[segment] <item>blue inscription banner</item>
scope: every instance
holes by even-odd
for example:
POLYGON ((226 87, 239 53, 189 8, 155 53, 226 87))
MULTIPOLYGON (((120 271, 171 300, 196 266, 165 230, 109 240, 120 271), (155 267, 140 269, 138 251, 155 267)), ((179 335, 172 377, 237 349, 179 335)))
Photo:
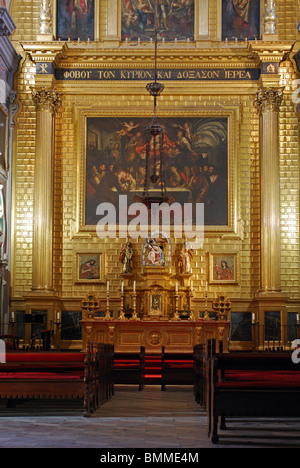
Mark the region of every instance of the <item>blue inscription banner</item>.
MULTIPOLYGON (((36 69, 36 74, 54 74, 56 79, 60 81, 145 81, 154 80, 154 70, 144 69, 122 69, 108 68, 98 69, 78 68, 70 69, 46 67, 44 63, 38 63, 36 69)), ((220 68, 216 69, 158 69, 158 79, 168 81, 258 81, 262 71, 258 68, 247 68, 243 69, 231 68, 220 68)))

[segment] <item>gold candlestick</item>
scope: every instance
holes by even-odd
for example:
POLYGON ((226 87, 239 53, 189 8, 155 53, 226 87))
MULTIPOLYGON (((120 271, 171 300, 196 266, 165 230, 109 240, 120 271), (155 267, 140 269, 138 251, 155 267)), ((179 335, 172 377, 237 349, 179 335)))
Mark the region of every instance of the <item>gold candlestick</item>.
POLYGON ((122 290, 121 297, 121 304, 120 311, 119 320, 125 320, 126 318, 124 314, 124 293, 122 290))
POLYGON ((139 320, 137 315, 136 308, 136 299, 137 295, 134 287, 133 296, 133 311, 132 320, 139 320))
POLYGON ((105 320, 110 320, 110 315, 109 300, 109 290, 107 290, 107 306, 106 311, 105 320))
POLYGON ((209 320, 208 306, 207 297, 207 289, 205 292, 205 310, 203 318, 205 320, 209 320))
POLYGON ((193 310, 193 300, 192 302, 193 296, 193 292, 192 287, 189 293, 189 307, 190 313, 189 320, 195 320, 195 314, 193 310))
POLYGON ((178 287, 176 284, 175 297, 175 312, 173 317, 172 320, 178 320, 180 319, 178 311, 178 287))

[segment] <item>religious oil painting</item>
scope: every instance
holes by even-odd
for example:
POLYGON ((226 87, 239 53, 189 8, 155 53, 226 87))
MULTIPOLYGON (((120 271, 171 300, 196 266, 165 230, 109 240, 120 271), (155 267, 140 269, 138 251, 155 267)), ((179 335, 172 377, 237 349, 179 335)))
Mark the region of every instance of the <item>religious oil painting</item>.
POLYGON ((101 254, 97 253, 78 253, 77 255, 76 270, 77 268, 76 282, 90 283, 97 282, 101 281, 101 254))
MULTIPOLYGON (((154 196, 160 194, 163 185, 166 191, 169 205, 177 203, 181 206, 184 217, 184 204, 189 203, 193 211, 193 223, 196 204, 204 203, 204 224, 208 226, 228 226, 228 117, 173 117, 171 118, 160 118, 159 122, 164 131, 162 150, 163 177, 154 182, 149 173, 146 183, 149 194, 154 196)), ((85 213, 85 226, 95 226, 101 218, 95 213, 99 204, 106 203, 112 204, 117 214, 121 205, 119 195, 127 195, 127 206, 142 200, 145 187, 146 169, 146 145, 153 170, 160 174, 161 159, 156 160, 156 151, 152 151, 153 141, 146 143, 146 128, 149 124, 149 118, 132 117, 87 117, 85 213)))
MULTIPOLYGON (((157 14, 156 18, 157 38, 159 41, 194 40, 194 0, 157 0, 157 14)), ((148 41, 155 36, 155 0, 122 0, 122 41, 148 41)))
POLYGON ((57 0, 57 38, 61 38, 63 40, 71 39, 69 40, 79 40, 86 41, 89 39, 94 41, 94 0, 57 0))
POLYGON ((155 237, 149 237, 144 240, 144 242, 141 253, 141 265, 145 267, 169 267, 171 263, 172 257, 172 244, 170 238, 166 238, 161 232, 157 232, 155 237))
POLYGON ((233 254, 223 253, 225 254, 218 253, 210 254, 210 269, 209 267, 210 275, 210 283, 237 283, 237 254, 233 254))
POLYGON ((254 40, 255 38, 259 38, 260 32, 260 0, 222 0, 222 39, 224 42, 227 38, 229 41, 238 40, 254 40))

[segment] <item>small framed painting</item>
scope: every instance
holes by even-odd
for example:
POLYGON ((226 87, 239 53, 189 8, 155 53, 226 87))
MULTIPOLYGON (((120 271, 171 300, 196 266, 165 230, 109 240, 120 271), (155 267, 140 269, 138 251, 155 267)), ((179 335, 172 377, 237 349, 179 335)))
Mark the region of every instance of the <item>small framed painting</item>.
POLYGON ((76 283, 97 283, 102 281, 102 253, 77 253, 76 258, 76 283))
POLYGON ((86 41, 89 39, 94 41, 94 0, 57 0, 57 5, 56 9, 57 15, 57 37, 66 40, 70 37, 70 40, 79 40, 86 41))
POLYGON ((235 39, 244 41, 245 39, 252 40, 260 36, 260 24, 261 4, 261 0, 222 0, 222 39, 223 41, 227 39, 231 41, 235 40, 235 39))
POLYGON ((211 253, 209 259, 209 277, 210 283, 220 284, 227 283, 238 283, 237 274, 237 253, 230 254, 226 253, 211 253))

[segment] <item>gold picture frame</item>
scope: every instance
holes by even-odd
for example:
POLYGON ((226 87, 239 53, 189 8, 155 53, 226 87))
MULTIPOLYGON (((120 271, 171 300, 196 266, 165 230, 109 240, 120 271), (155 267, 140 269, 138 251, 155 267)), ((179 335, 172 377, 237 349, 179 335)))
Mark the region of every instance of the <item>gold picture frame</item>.
POLYGON ((209 284, 238 284, 238 253, 220 253, 209 253, 209 284))
POLYGON ((103 282, 103 254, 98 252, 80 252, 76 254, 76 276, 75 283, 99 283, 103 282))
MULTIPOLYGON (((228 123, 227 146, 228 153, 227 180, 227 186, 228 190, 227 199, 228 204, 227 209, 227 224, 222 224, 206 225, 206 231, 218 235, 220 232, 225 233, 230 233, 234 236, 240 237, 240 227, 236 220, 237 200, 237 147, 236 143, 237 123, 239 116, 239 111, 238 106, 231 105, 226 108, 216 110, 208 109, 196 111, 178 111, 175 116, 186 119, 194 117, 215 118, 225 117, 228 123)), ((84 108, 77 108, 76 118, 78 124, 78 168, 77 172, 78 180, 76 219, 76 236, 80 237, 87 232, 96 234, 95 225, 87 221, 86 216, 87 170, 87 152, 88 130, 87 121, 91 118, 115 118, 117 114, 119 118, 126 119, 132 118, 135 119, 147 117, 144 112, 132 111, 127 111, 116 109, 105 111, 98 109, 91 111, 84 108)), ((119 237, 126 238, 127 226, 122 226, 117 223, 117 236, 119 232, 119 237)), ((164 112, 161 119, 170 118, 171 114, 164 112)))

